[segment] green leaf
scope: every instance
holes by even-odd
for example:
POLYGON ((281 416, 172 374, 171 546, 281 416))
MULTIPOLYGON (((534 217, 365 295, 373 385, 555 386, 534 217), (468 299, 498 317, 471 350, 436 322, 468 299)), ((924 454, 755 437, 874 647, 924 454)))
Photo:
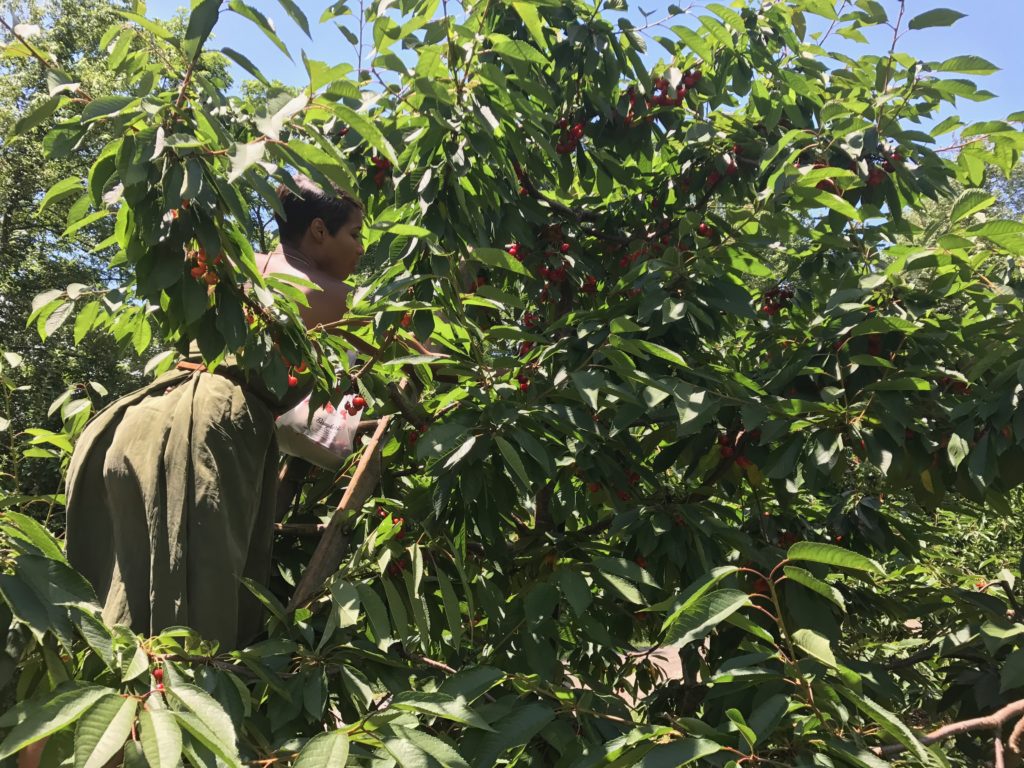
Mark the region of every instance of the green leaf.
POLYGON ((189 16, 189 20, 182 48, 184 54, 188 60, 196 59, 218 19, 220 4, 220 0, 200 0, 193 7, 189 16))
POLYGON ((397 709, 423 713, 454 721, 471 727, 489 731, 494 729, 477 712, 470 708, 464 698, 451 696, 440 692, 405 691, 395 695, 390 706, 397 709))
POLYGON ((174 40, 174 34, 161 23, 157 21, 149 19, 142 15, 131 12, 123 11, 117 11, 117 13, 123 17, 135 23, 160 38, 166 40, 174 40))
POLYGON ((307 37, 311 37, 310 29, 308 20, 305 14, 297 4, 292 0, 278 0, 279 4, 282 8, 289 16, 303 31, 307 37))
POLYGON ((684 645, 704 637, 714 629, 717 625, 744 606, 749 605, 749 598, 746 593, 733 589, 721 589, 704 595, 686 607, 680 609, 665 619, 661 629, 666 632, 665 643, 676 643, 684 645))
POLYGON ((794 566, 784 566, 784 575, 790 580, 813 591, 829 600, 845 611, 845 601, 842 595, 836 588, 814 576, 807 570, 794 566))
POLYGON ((82 122, 86 123, 119 114, 136 100, 131 96, 102 96, 94 99, 85 106, 82 113, 82 122))
POLYGON ((126 682, 137 678, 149 670, 149 657, 146 651, 140 646, 136 646, 134 653, 122 676, 121 681, 126 682))
POLYGON ((981 75, 988 75, 999 71, 999 67, 997 67, 985 59, 978 56, 956 56, 940 63, 933 67, 935 71, 944 72, 954 72, 966 74, 981 75))
POLYGON ((63 95, 59 94, 48 98, 35 105, 31 110, 16 121, 12 134, 14 136, 22 135, 43 123, 50 118, 65 99, 63 95))
POLYGON ((509 466, 511 466, 514 473, 522 482, 524 487, 528 489, 531 485, 530 479, 520 457, 513 446, 500 436, 496 435, 495 440, 501 454, 509 466))
POLYGON ((432 757, 444 768, 469 768, 468 764, 456 750, 446 742, 435 736, 410 728, 394 724, 390 726, 398 737, 412 743, 416 747, 432 757))
POLYGON ((947 448, 947 454, 951 465, 954 469, 958 468, 964 459, 970 453, 970 444, 958 434, 954 433, 950 436, 947 448))
POLYGON ((910 729, 892 713, 866 697, 862 696, 843 686, 834 686, 835 690, 845 698, 853 702, 857 708, 869 717, 891 736, 905 746, 908 750, 921 764, 930 768, 939 768, 941 763, 927 748, 923 746, 910 729))
POLYGON ((862 217, 859 211, 850 203, 842 197, 823 190, 815 190, 812 192, 805 192, 804 196, 809 199, 820 205, 828 208, 839 213, 847 218, 857 221, 861 221, 862 217))
POLYGON ((790 547, 785 558, 791 561, 804 561, 821 563, 884 576, 885 572, 877 562, 863 555, 831 544, 812 542, 799 542, 790 547))
POLYGON ((976 189, 969 189, 961 193, 954 203, 950 216, 951 223, 956 223, 972 215, 988 208, 996 203, 996 198, 984 190, 976 189))
POLYGON ((331 108, 339 118, 353 129, 368 143, 394 165, 398 164, 398 160, 394 149, 374 122, 364 114, 358 112, 343 104, 334 104, 331 108))
POLYGON ((210 726, 193 713, 181 711, 171 711, 179 725, 201 744, 223 760, 231 768, 243 768, 236 749, 224 742, 222 736, 234 737, 234 729, 228 734, 221 734, 212 730, 210 726))
POLYGON ((447 623, 452 636, 451 644, 455 649, 460 648, 463 631, 463 624, 459 601, 452 582, 442 569, 437 568, 435 574, 442 597, 442 601, 447 623))
POLYGON ((109 688, 98 686, 86 686, 65 691, 55 696, 52 692, 46 692, 23 707, 27 714, 24 720, 15 725, 0 744, 0 760, 9 757, 29 745, 64 728, 77 720, 100 699, 116 692, 109 688))
POLYGON ((938 8, 926 12, 912 18, 907 27, 912 30, 918 30, 933 27, 946 27, 950 26, 966 15, 954 10, 943 8, 938 8))
POLYGON ((139 702, 137 698, 111 694, 98 701, 79 721, 76 727, 74 761, 75 768, 101 768, 119 752, 130 736, 139 702))
POLYGON ((502 269, 529 277, 533 277, 525 266, 510 254, 501 249, 486 247, 481 248, 474 248, 470 254, 470 258, 492 267, 502 269))
POLYGON ((9 510, 4 513, 5 522, 14 524, 16 531, 11 533, 33 545, 45 557, 67 565, 66 558, 60 544, 50 531, 33 518, 15 511, 9 510))
POLYGON ((374 634, 379 641, 390 638, 392 630, 388 618, 387 609, 383 601, 373 588, 365 584, 356 584, 360 600, 374 634))
POLYGON ((55 333, 73 313, 74 307, 74 302, 68 301, 57 305, 52 311, 41 313, 37 323, 37 330, 42 341, 55 333))
POLYGON ((535 4, 531 2, 512 2, 512 5, 523 21, 535 43, 538 49, 543 50, 547 47, 543 32, 542 20, 535 4))
POLYGON ((142 749, 150 768, 175 768, 180 762, 182 747, 182 736, 181 731, 172 713, 166 710, 149 708, 140 713, 141 737, 142 749))
POLYGON ((443 466, 445 470, 453 469, 462 459, 466 457, 476 443, 477 437, 471 434, 447 459, 443 466))
POLYGON ((525 41, 512 39, 504 35, 492 34, 490 38, 492 42, 492 49, 501 56, 517 61, 535 64, 544 69, 548 66, 548 59, 535 48, 525 41))
POLYGON ((73 193, 80 193, 83 189, 83 184, 81 178, 77 177, 69 177, 51 186, 40 202, 37 211, 38 214, 42 214, 51 204, 73 193))
POLYGON ((225 47, 219 50, 224 55, 232 60, 260 82, 264 85, 269 87, 270 83, 266 78, 258 67, 247 57, 243 54, 229 47, 225 47))
POLYGON ((905 391, 909 392, 918 391, 930 391, 933 387, 932 382, 920 378, 907 376, 880 380, 869 385, 864 388, 869 391, 905 391))
POLYGON ((792 632, 793 642, 812 657, 832 668, 837 667, 837 661, 827 638, 809 628, 800 628, 792 632))
POLYGON ((228 176, 228 182, 233 183, 252 166, 262 160, 266 150, 266 142, 259 141, 234 145, 230 154, 231 162, 231 170, 228 176))
POLYGON ((237 754, 235 727, 230 717, 217 700, 204 690, 195 685, 184 683, 177 683, 167 687, 166 692, 171 698, 175 699, 199 717, 216 734, 217 738, 231 750, 233 754, 237 754))
POLYGON ((347 761, 349 750, 349 742, 347 733, 341 729, 319 734, 307 741, 299 753, 298 759, 294 762, 292 768, 343 768, 347 761))
POLYGON ((699 738, 687 738, 677 740, 670 743, 657 745, 647 753, 641 762, 637 764, 639 768, 674 768, 692 763, 697 760, 717 753, 723 749, 720 745, 710 740, 699 738))
POLYGON ((277 34, 273 22, 258 10, 249 5, 242 0, 230 0, 228 7, 240 15, 254 23, 264 34, 273 43, 292 61, 292 57, 286 46, 277 34))
POLYGON ((535 701, 518 706, 510 713, 493 724, 493 732, 486 734, 473 745, 471 765, 475 768, 491 768, 496 765, 498 759, 506 750, 516 748, 526 744, 550 722, 554 719, 554 712, 545 705, 535 701))

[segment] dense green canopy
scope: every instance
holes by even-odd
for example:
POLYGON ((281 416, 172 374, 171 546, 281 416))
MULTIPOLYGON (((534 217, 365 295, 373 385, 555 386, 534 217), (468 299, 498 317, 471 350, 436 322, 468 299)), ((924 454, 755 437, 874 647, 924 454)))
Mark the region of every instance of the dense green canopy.
MULTIPOLYGON (((1023 354, 1019 349, 1024 228, 1012 179, 1024 141, 1014 117, 975 125, 936 117, 942 105, 988 97, 971 79, 996 68, 974 54, 924 62, 899 51, 902 35, 957 22, 958 12, 868 1, 767 0, 671 9, 668 21, 640 25, 621 2, 491 0, 454 9, 415 0, 361 4, 352 35, 366 69, 305 59, 310 82, 278 88, 239 52, 203 53, 220 14, 239 13, 283 49, 272 22, 242 0, 199 0, 180 30, 127 10, 68 61, 53 57, 50 30, 10 40, 3 52, 23 70, 48 70, 49 91, 28 106, 15 132, 58 164, 95 145, 88 167, 71 166, 40 203, 45 212, 67 203, 67 239, 106 229, 96 247, 124 277, 118 289, 61 285, 37 300, 30 321, 45 339, 73 320, 77 339, 111 331, 143 356, 156 338, 167 344, 144 367, 160 372, 193 340, 213 368, 229 354, 280 393, 296 373, 316 378, 318 403, 358 389, 383 425, 372 501, 340 507, 329 582, 287 608, 317 541, 296 535, 330 519, 359 457, 339 477, 311 474, 286 515, 270 588, 254 587, 269 610, 267 639, 226 655, 181 629, 146 640, 98 623, 85 586, 41 527, 16 513, 1 524, 16 554, 0 586, 11 613, 6 670, 19 705, 0 721, 3 754, 67 725, 48 750, 101 764, 128 740, 127 756, 154 764, 277 761, 301 765, 750 765, 975 765, 1019 759, 1024 661, 1017 594, 1017 486, 1024 478, 1023 354), (297 171, 355 192, 367 203, 368 263, 342 328, 303 329, 293 283, 257 274, 252 248, 265 245, 274 187, 297 171), (681 655, 682 679, 664 680, 649 651, 665 647, 681 655), (263 82, 232 96, 221 54, 263 82), (968 725, 926 747, 917 734, 983 714, 994 719, 968 725), (97 92, 77 69, 104 64, 117 82, 97 92), (893 49, 873 50, 864 31, 890 27, 893 49), (863 47, 856 57, 834 51, 838 36, 863 47), (444 355, 409 354, 411 336, 444 355), (401 378, 415 383, 413 400, 395 391, 401 378)), ((280 0, 294 24, 310 24, 297 4, 280 0)), ((351 12, 342 1, 323 13, 324 24, 351 12)))

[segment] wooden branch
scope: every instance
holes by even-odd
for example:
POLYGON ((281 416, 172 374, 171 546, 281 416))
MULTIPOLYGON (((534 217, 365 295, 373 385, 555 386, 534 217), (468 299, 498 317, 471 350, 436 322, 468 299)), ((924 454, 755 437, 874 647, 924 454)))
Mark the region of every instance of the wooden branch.
MULTIPOLYGON (((1024 714, 1024 698, 1005 706, 991 715, 947 724, 926 735, 917 737, 921 744, 927 746, 953 736, 979 731, 994 731, 998 733, 1009 721, 1024 714)), ((877 755, 883 757, 896 755, 906 751, 906 747, 901 744, 882 746, 871 750, 877 755)), ((1020 728, 1020 722, 1014 729, 1015 734, 1020 728)), ((1011 734, 1011 746, 1014 740, 1011 734)))
POLYGON ((275 523, 274 528, 275 532, 287 535, 306 536, 320 536, 327 529, 327 525, 316 523, 275 523))
MULTIPOLYGON (((292 611, 308 602, 323 586, 326 581, 341 564, 347 544, 344 528, 349 512, 360 509, 375 489, 381 473, 381 454, 384 444, 384 438, 392 422, 393 417, 387 416, 380 420, 370 440, 363 450, 355 471, 341 501, 335 511, 288 605, 288 610, 292 611)), ((398 387, 403 390, 411 385, 404 378, 398 387)))
POLYGON ((1024 716, 1017 723, 1011 732, 1008 741, 1008 745, 1012 753, 1017 754, 1018 763, 1021 755, 1024 755, 1024 716))

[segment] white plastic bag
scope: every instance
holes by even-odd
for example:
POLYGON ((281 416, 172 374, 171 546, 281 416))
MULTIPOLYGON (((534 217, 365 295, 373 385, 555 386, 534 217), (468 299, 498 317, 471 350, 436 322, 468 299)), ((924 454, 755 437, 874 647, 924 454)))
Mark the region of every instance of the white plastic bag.
POLYGON ((277 418, 276 423, 279 448, 284 453, 301 458, 319 467, 334 470, 339 469, 353 449, 354 440, 363 409, 349 413, 354 395, 346 395, 337 408, 328 403, 314 412, 313 417, 309 420, 309 397, 277 418))

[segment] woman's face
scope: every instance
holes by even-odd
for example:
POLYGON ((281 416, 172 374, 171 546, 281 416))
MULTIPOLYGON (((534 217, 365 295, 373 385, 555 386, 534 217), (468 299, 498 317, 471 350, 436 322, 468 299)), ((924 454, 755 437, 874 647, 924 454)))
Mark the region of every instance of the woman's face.
POLYGON ((363 213, 357 209, 349 217, 348 221, 339 228, 332 236, 321 219, 315 219, 311 225, 316 243, 316 254, 310 254, 315 260, 317 265, 321 270, 334 277, 344 279, 356 271, 360 259, 364 252, 361 232, 363 220, 363 213))

